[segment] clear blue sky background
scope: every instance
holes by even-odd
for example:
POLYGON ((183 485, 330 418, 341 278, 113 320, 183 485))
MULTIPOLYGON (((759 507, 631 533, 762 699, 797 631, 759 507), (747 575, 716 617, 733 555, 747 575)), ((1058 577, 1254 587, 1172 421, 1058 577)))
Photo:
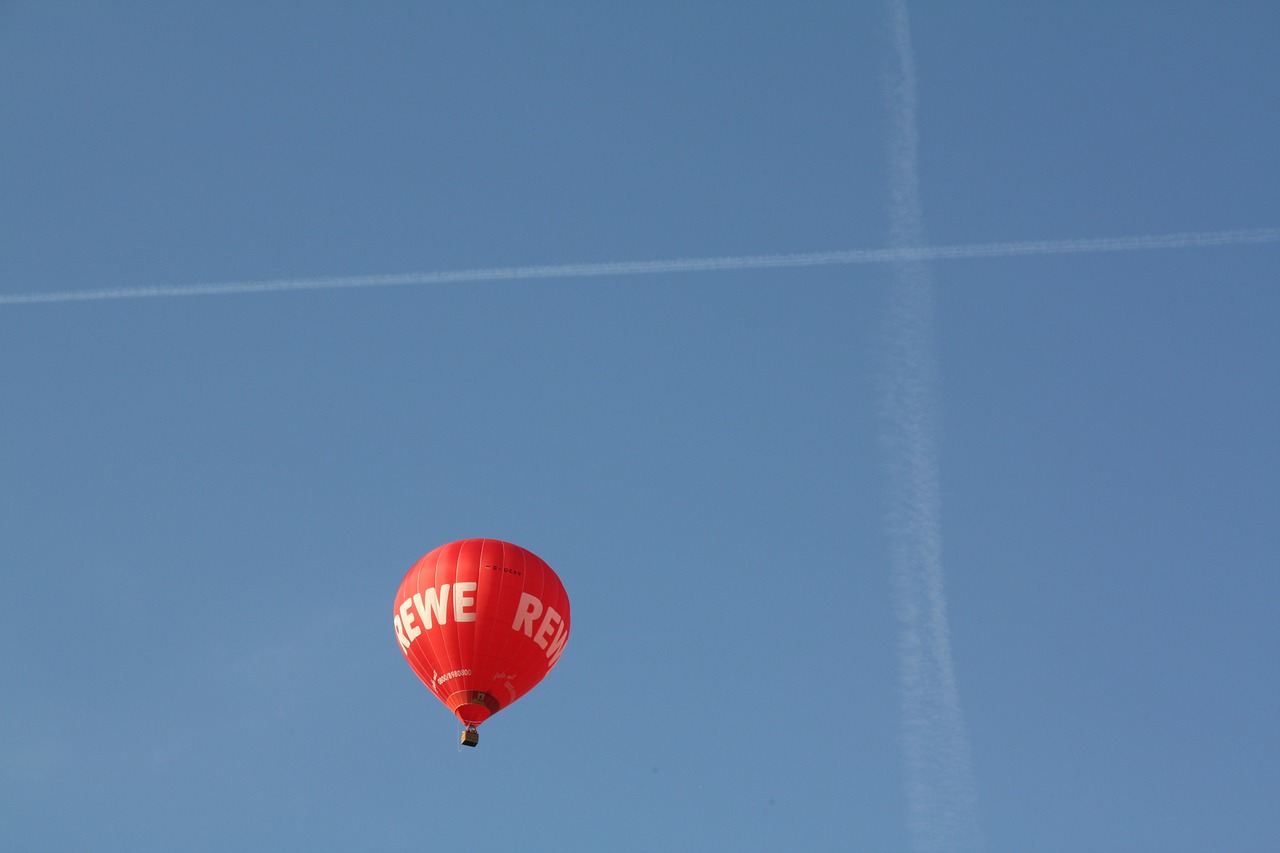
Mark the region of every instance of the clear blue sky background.
MULTIPOLYGON (((908 850, 879 396, 891 268, 870 266, 0 306, 0 849, 908 850), (534 692, 484 726, 481 748, 459 752, 456 724, 414 677, 396 649, 390 606, 403 572, 433 546, 479 534, 528 546, 558 570, 573 600, 574 633, 559 668, 534 692)), ((0 294, 885 246, 889 233, 889 14, 881 3, 18 3, 0 4, 0 294)), ((954 655, 986 842, 993 851, 1280 849, 1280 247, 1273 245, 935 262, 943 549, 954 655)), ((1280 4, 1206 3, 913 3, 921 206, 934 245, 1280 226, 1280 4)))

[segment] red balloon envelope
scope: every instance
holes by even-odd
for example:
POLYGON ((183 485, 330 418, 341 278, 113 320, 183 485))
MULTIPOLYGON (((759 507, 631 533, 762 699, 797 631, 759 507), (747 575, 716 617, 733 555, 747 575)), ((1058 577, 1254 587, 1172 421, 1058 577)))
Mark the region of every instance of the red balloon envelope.
POLYGON ((558 663, 570 633, 569 599, 557 575, 543 560, 521 547, 495 539, 468 539, 443 545, 422 557, 406 574, 395 599, 394 626, 402 653, 419 678, 468 727, 476 726, 529 691, 558 663))

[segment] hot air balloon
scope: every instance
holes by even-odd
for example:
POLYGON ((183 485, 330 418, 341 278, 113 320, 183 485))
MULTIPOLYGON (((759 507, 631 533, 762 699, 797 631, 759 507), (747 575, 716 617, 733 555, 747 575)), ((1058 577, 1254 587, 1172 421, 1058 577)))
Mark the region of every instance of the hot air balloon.
POLYGON ((461 743, 476 747, 479 725, 533 688, 561 658, 570 632, 570 602, 557 574, 541 559, 526 549, 500 540, 477 538, 447 543, 425 554, 406 574, 395 597, 394 626, 401 651, 418 677, 466 726, 461 743))

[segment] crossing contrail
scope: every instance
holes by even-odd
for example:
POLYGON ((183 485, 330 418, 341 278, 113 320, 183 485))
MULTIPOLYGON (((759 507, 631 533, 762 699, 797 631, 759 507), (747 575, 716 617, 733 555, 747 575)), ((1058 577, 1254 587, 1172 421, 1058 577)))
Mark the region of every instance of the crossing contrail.
POLYGON ((927 246, 907 244, 878 249, 860 249, 820 252, 522 266, 351 276, 307 277, 180 285, 143 286, 61 291, 0 294, 0 306, 26 304, 219 295, 507 281, 605 277, 867 264, 898 264, 923 261, 1171 249, 1280 242, 1280 227, 1131 236, 927 246))
MULTIPOLYGON (((895 285, 891 291, 882 408, 882 434, 886 449, 889 488, 888 533, 899 629, 899 655, 906 793, 913 848, 918 851, 965 851, 981 848, 977 798, 968 738, 959 700, 951 649, 941 550, 939 467, 937 443, 933 289, 928 259, 967 256, 951 250, 913 249, 923 244, 924 224, 918 190, 915 70, 905 0, 892 0, 890 12, 896 67, 889 81, 890 134, 889 173, 891 241, 900 254, 893 262, 895 285)), ((1012 244, 990 254, 1028 254, 1154 247, 1137 237, 1107 240, 1012 244)), ((1191 245, 1195 235, 1167 235, 1162 245, 1169 248, 1191 245)))

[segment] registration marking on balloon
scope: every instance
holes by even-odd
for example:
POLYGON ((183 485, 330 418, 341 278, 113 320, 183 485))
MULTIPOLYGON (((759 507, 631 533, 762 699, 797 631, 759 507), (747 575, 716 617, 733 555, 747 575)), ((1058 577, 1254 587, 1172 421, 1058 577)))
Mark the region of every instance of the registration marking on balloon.
POLYGON ((561 660, 570 632, 569 599, 557 575, 543 560, 520 546, 494 539, 469 539, 443 545, 424 556, 407 572, 396 596, 393 621, 400 650, 419 678, 470 730, 529 691, 561 660))

